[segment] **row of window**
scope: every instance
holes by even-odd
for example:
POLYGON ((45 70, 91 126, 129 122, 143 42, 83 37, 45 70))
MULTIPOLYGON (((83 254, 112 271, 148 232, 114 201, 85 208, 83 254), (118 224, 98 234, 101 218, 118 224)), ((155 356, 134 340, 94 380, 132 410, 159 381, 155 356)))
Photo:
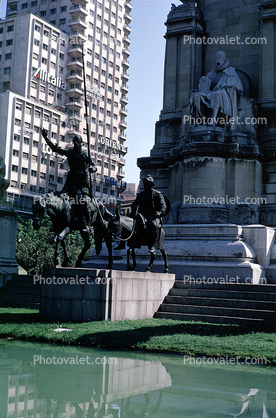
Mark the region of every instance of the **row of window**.
MULTIPOLYGON (((10 46, 13 45, 13 39, 10 39, 6 40, 6 46, 10 46)), ((3 41, 0 41, 0 47, 4 46, 3 45, 3 41)))
MULTIPOLYGON (((11 60, 12 58, 12 53, 6 53, 5 56, 5 60, 11 60)), ((0 61, 2 61, 2 55, 0 55, 0 61)))
MULTIPOLYGON (((7 28, 8 29, 5 31, 10 32, 14 31, 14 25, 8 25, 7 28)), ((3 25, 1 28, 0 26, 0 34, 2 34, 4 30, 4 29, 3 25)))

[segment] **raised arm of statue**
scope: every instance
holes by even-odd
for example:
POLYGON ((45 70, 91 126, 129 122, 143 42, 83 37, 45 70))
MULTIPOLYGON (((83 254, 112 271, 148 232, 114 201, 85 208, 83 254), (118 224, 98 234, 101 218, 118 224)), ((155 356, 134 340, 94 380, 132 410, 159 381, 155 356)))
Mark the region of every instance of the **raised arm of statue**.
POLYGON ((68 155, 68 151, 63 149, 60 147, 51 142, 49 138, 47 136, 47 132, 43 127, 41 130, 41 133, 47 144, 52 150, 52 151, 57 153, 61 155, 67 156, 68 155))

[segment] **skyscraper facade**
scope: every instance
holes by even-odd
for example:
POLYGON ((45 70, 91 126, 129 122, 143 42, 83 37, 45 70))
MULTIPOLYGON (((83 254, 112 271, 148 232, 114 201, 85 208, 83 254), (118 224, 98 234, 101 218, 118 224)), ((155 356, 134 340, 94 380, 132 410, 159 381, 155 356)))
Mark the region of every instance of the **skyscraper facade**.
POLYGON ((90 137, 90 150, 97 166, 97 171, 93 176, 93 193, 105 203, 116 204, 125 185, 124 178, 126 128, 129 56, 131 11, 131 0, 71 0, 56 0, 14 1, 8 0, 6 20, 0 21, 0 133, 1 137, 0 154, 4 157, 7 175, 11 182, 8 191, 8 198, 14 202, 14 207, 24 212, 30 210, 33 199, 38 193, 54 192, 62 188, 66 178, 67 162, 61 157, 52 153, 42 137, 39 128, 44 127, 48 132, 49 138, 63 148, 72 147, 72 137, 77 134, 82 136, 86 148, 90 137), (84 77, 87 91, 87 116, 84 98, 84 77))

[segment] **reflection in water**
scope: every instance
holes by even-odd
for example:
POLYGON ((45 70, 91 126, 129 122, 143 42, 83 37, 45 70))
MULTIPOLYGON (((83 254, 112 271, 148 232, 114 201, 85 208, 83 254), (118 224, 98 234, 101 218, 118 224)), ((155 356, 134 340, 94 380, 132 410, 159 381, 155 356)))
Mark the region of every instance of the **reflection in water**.
POLYGON ((91 349, 66 347, 14 342, 8 344, 2 340, 0 344, 0 418, 78 418, 169 417, 209 417, 276 418, 276 368, 234 364, 232 365, 186 364, 181 356, 110 352, 91 349))

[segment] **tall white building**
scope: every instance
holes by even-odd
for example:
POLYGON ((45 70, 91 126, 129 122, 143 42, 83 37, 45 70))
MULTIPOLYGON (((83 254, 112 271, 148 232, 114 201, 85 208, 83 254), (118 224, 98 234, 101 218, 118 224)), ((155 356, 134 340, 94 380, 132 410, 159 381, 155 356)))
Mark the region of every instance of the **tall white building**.
POLYGON ((39 133, 39 127, 43 126, 48 132, 48 137, 63 148, 72 147, 72 137, 76 134, 81 134, 87 148, 86 114, 84 100, 82 49, 84 50, 84 59, 88 99, 88 121, 91 149, 91 155, 94 159, 98 170, 93 176, 93 194, 109 203, 117 202, 124 187, 125 141, 127 93, 130 22, 131 0, 103 0, 99 1, 75 0, 56 0, 14 1, 8 0, 6 20, 0 22, 0 155, 5 158, 7 177, 11 182, 8 192, 9 200, 14 200, 14 207, 24 211, 30 210, 35 194, 62 189, 68 167, 65 159, 52 153, 39 133))

